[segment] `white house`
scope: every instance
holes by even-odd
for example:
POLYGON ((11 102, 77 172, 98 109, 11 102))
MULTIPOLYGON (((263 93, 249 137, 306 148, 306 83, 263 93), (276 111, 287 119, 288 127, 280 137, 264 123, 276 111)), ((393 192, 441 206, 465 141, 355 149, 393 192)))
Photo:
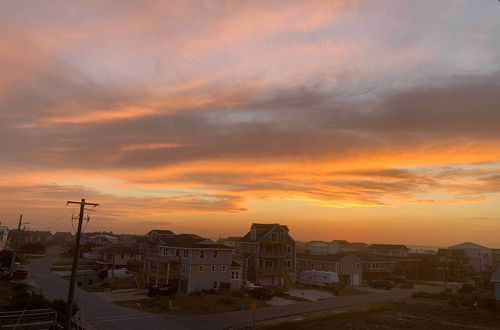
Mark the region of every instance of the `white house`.
POLYGON ((482 272, 486 271, 491 270, 493 266, 492 257, 492 253, 491 249, 471 242, 466 242, 449 247, 449 249, 457 249, 464 250, 468 258, 468 265, 472 267, 475 272, 482 272))

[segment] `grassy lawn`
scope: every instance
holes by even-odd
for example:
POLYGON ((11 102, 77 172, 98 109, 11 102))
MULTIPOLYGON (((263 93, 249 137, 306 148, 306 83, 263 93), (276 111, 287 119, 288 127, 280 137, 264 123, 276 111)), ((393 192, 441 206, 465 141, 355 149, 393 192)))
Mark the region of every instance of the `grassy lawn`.
POLYGON ((1 306, 5 306, 11 302, 13 296, 17 293, 16 286, 22 286, 22 284, 19 284, 7 281, 2 279, 1 281, 0 279, 0 309, 1 311, 1 306))
POLYGON ((22 258, 21 262, 22 263, 20 264, 27 265, 33 262, 34 261, 38 260, 44 257, 45 256, 26 256, 22 258))
POLYGON ((359 295, 372 294, 373 292, 365 290, 364 290, 360 288, 349 287, 347 286, 339 290, 336 289, 332 287, 321 287, 306 285, 298 285, 297 288, 303 290, 318 290, 325 291, 332 294, 332 295, 345 296, 352 296, 359 295))
POLYGON ((117 302, 118 305, 125 307, 132 308, 151 313, 192 314, 202 314, 219 313, 242 310, 251 308, 251 302, 255 301, 257 308, 268 306, 268 304, 264 302, 239 293, 206 293, 198 295, 191 294, 187 295, 178 295, 174 297, 159 297, 117 302), (171 311, 169 308, 169 299, 172 299, 172 304, 174 307, 171 311))
MULTIPOLYGON (((491 311, 483 310, 461 309, 422 304, 395 303, 374 304, 364 307, 350 310, 306 315, 301 321, 288 321, 276 324, 259 324, 256 329, 269 330, 278 330, 285 329, 289 330, 310 329, 376 329, 434 329, 438 330, 465 329, 497 329, 500 322, 500 314, 491 311)), ((251 329, 249 326, 241 329, 251 329)))

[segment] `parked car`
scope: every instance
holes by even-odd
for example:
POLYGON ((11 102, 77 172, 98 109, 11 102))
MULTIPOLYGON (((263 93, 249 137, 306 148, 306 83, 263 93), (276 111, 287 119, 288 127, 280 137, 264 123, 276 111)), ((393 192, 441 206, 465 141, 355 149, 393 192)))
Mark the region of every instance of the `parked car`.
POLYGON ((254 290, 255 288, 260 287, 251 282, 247 280, 243 280, 241 287, 242 290, 248 293, 254 290))
POLYGON ((408 288, 406 289, 413 288, 414 285, 412 281, 409 280, 404 277, 387 277, 389 278, 384 279, 392 282, 396 285, 402 288, 408 288))
POLYGON ((392 281, 386 280, 374 280, 369 283, 369 287, 373 288, 377 288, 389 290, 394 287, 394 283, 392 281))
POLYGON ((150 297, 154 297, 160 295, 164 295, 166 296, 175 294, 176 290, 174 286, 169 284, 160 284, 162 285, 148 287, 150 288, 148 290, 148 294, 150 297))
POLYGON ((131 272, 126 268, 120 268, 122 269, 108 270, 107 278, 131 278, 133 277, 133 273, 131 272))
POLYGON ((274 297, 274 293, 272 289, 271 288, 263 287, 255 287, 250 293, 250 295, 254 298, 264 300, 269 300, 273 298, 274 297))

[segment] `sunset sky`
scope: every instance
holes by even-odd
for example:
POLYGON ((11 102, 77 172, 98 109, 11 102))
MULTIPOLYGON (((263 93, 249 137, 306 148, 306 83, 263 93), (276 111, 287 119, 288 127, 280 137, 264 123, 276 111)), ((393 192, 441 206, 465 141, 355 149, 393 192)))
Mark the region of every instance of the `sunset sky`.
POLYGON ((288 225, 295 240, 345 240, 444 246, 467 241, 500 248, 500 4, 497 0, 466 1, 313 1, 122 1, 39 1, 5 0, 0 3, 0 215, 1 224, 14 227, 21 212, 31 229, 70 231, 73 206, 64 207, 67 200, 85 199, 99 204, 86 231, 105 230, 142 234, 152 229, 170 229, 177 233, 191 232, 211 237, 244 235, 252 222, 277 222, 288 225))

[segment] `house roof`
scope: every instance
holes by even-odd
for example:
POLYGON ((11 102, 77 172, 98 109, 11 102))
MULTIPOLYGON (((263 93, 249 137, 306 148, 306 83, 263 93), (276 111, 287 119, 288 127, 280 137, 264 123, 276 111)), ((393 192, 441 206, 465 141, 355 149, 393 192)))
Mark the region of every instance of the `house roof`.
POLYGON ((289 228, 285 225, 281 225, 278 223, 269 224, 265 224, 253 223, 249 232, 238 241, 243 242, 255 242, 265 236, 268 232, 277 227, 281 227, 287 234, 289 232, 289 228), (256 239, 255 241, 250 239, 251 235, 251 233, 254 228, 256 231, 256 239))
POLYGON ((298 259, 313 260, 328 262, 338 262, 343 256, 336 254, 315 255, 309 254, 297 254, 296 258, 298 259))
POLYGON ((351 252, 353 253, 348 253, 356 257, 364 262, 397 262, 385 256, 376 255, 371 253, 361 252, 351 252))
POLYGON ((465 242, 460 244, 454 245, 449 247, 449 249, 488 249, 488 248, 472 242, 465 242))
POLYGON ((199 248, 222 249, 227 249, 231 250, 232 248, 225 245, 219 244, 214 243, 213 241, 194 234, 180 234, 170 238, 164 238, 161 245, 172 247, 195 248, 199 248))
POLYGON ((497 267, 496 271, 493 273, 490 280, 491 282, 500 283, 500 267, 497 267))
POLYGON ((349 243, 348 241, 344 240, 332 240, 332 244, 333 242, 345 245, 348 245, 349 243))
POLYGON ((152 230, 147 234, 154 232, 158 233, 160 235, 176 235, 170 230, 152 230))
POLYGON ((402 249, 403 248, 408 250, 408 249, 405 245, 397 244, 374 244, 370 245, 369 249, 376 250, 395 250, 397 251, 402 249))

